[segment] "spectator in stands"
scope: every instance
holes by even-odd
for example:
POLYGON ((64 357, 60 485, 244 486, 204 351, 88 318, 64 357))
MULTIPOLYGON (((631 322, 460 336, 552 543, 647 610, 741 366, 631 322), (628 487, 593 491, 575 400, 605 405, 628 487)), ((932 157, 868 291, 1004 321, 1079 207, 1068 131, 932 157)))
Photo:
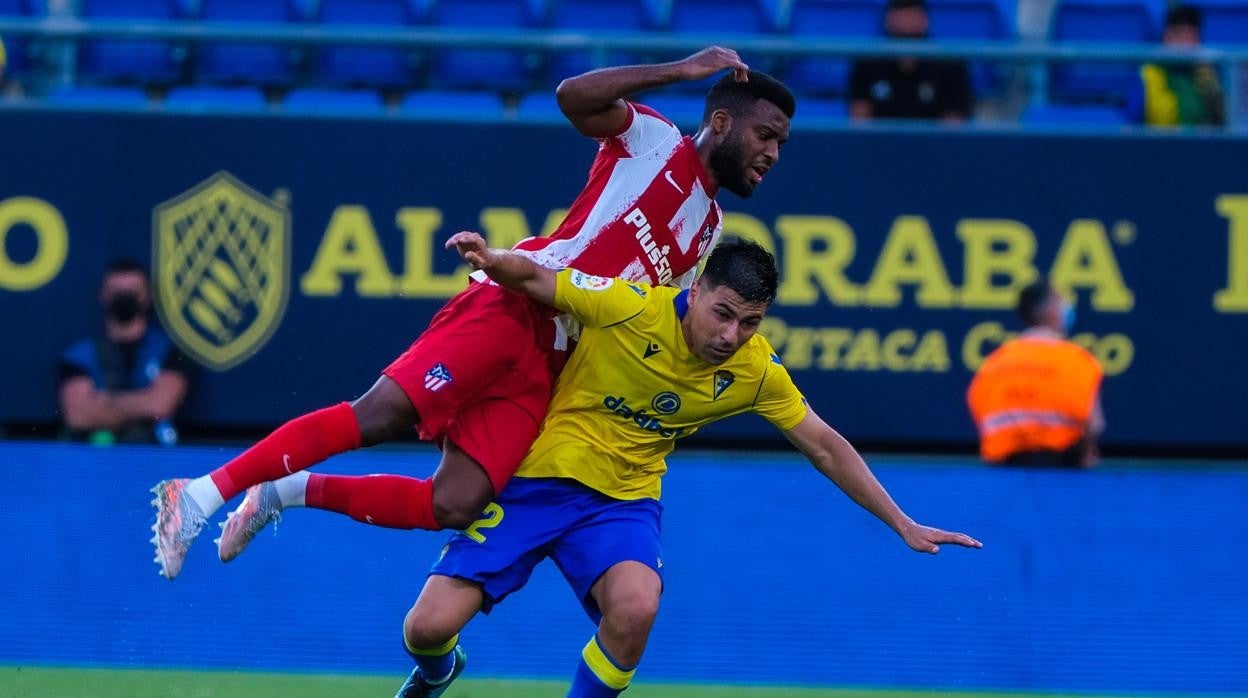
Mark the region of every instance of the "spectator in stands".
MULTIPOLYGON (((1140 79, 1128 95, 1127 113, 1134 122, 1154 126, 1189 126, 1206 125, 1219 126, 1225 123, 1223 92, 1216 69, 1211 65, 1189 63, 1165 65, 1149 63, 1140 68, 1140 79)), ((1179 5, 1170 9, 1166 16, 1162 45, 1178 49, 1198 47, 1201 43, 1201 14, 1196 7, 1179 5)))
MULTIPOLYGON (((973 98, 967 65, 960 61, 939 61, 903 57, 884 59, 860 59, 853 64, 849 80, 850 114, 853 119, 894 118, 938 119, 955 122, 964 121, 971 116, 973 98)), ((928 36, 928 17, 923 0, 889 0, 884 20, 885 33, 889 38, 903 40, 922 40, 928 36)))
POLYGON ((980 455, 991 464, 1051 467, 1094 467, 1098 458, 1097 441, 1105 426, 1099 395, 1103 370, 1095 356, 1066 338, 1074 319, 1074 307, 1046 281, 1042 280, 1023 288, 1016 309, 1026 328, 1019 336, 1006 342, 986 358, 969 387, 967 399, 981 438, 980 455))
POLYGON ((189 361, 172 344, 169 338, 149 316, 151 292, 148 276, 143 266, 133 260, 118 260, 108 267, 100 288, 99 301, 104 313, 103 335, 81 340, 62 354, 59 367, 59 400, 67 438, 103 444, 116 442, 173 444, 178 439, 171 420, 187 394, 189 361))

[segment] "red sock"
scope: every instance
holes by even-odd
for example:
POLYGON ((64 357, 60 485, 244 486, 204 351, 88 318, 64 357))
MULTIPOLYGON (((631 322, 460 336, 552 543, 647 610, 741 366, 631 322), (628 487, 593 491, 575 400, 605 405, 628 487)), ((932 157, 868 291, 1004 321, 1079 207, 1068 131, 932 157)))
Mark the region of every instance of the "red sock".
POLYGON ((355 520, 378 526, 408 530, 414 529, 441 530, 433 514, 433 487, 431 479, 419 479, 395 475, 348 476, 311 474, 307 484, 305 503, 307 507, 328 510, 349 515, 355 520))
POLYGON ((253 485, 278 479, 316 464, 334 455, 358 448, 361 441, 360 431, 354 412, 348 403, 344 402, 299 417, 286 423, 234 459, 211 473, 211 477, 225 501, 253 485))

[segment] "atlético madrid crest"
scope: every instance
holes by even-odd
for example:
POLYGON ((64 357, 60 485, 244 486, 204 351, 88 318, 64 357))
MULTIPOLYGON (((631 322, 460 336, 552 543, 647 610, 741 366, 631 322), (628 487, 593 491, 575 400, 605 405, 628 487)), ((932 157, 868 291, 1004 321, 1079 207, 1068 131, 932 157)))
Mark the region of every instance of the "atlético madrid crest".
POLYGON ((222 372, 242 362, 266 343, 280 323, 288 298, 290 267, 290 214, 285 207, 258 193, 223 170, 180 195, 155 207, 153 214, 153 260, 157 310, 167 330, 182 349, 204 365, 222 372))

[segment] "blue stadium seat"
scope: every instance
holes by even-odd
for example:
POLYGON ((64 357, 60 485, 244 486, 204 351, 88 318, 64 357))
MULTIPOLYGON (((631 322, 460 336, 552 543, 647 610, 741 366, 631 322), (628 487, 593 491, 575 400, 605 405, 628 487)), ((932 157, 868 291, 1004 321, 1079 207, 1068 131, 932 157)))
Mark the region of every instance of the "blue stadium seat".
POLYGON ((304 88, 291 91, 282 102, 282 110, 287 113, 339 115, 380 115, 384 113, 384 102, 377 92, 365 90, 342 90, 323 88, 304 88))
POLYGON ((487 120, 496 121, 502 119, 504 115, 503 103, 498 95, 480 91, 463 92, 432 90, 409 93, 400 104, 400 113, 406 116, 446 120, 462 119, 467 120, 487 120))
POLYGON ((799 124, 803 124, 809 121, 846 121, 848 117, 848 105, 844 100, 832 99, 804 98, 799 96, 797 102, 797 109, 795 117, 799 124))
POLYGON ((105 87, 63 85, 55 88, 47 94, 46 101, 50 104, 62 107, 101 109, 144 109, 150 105, 150 100, 142 89, 135 87, 121 87, 117 86, 105 87))
MULTIPOLYGON (((549 12, 549 27, 555 30, 589 30, 625 32, 630 31, 640 32, 652 28, 654 24, 647 10, 644 0, 555 0, 549 12)), ((587 52, 560 52, 552 55, 549 60, 548 72, 553 84, 565 78, 578 75, 596 67, 592 56, 587 52)), ((633 53, 613 51, 606 54, 605 65, 627 65, 641 62, 640 57, 633 53)))
MULTIPOLYGON (((804 38, 868 38, 881 36, 884 11, 884 0, 794 0, 788 26, 789 34, 804 38)), ((794 90, 816 94, 843 94, 847 92, 850 61, 843 59, 806 58, 790 60, 781 72, 785 81, 794 90)))
POLYGON ((1202 12, 1203 18, 1202 39, 1205 44, 1216 46, 1248 45, 1248 3, 1244 0, 1195 0, 1184 4, 1194 5, 1202 12))
MULTIPOLYGON (((1083 42, 1131 42, 1152 43, 1158 39, 1158 6, 1145 0, 1061 0, 1052 16, 1051 39, 1058 41, 1083 42)), ((1121 100, 1137 78, 1137 66, 1122 64, 1068 64, 1054 64, 1050 71, 1050 96, 1056 101, 1116 102, 1121 100)))
POLYGON ((540 91, 523 95, 519 101, 517 109, 517 119, 526 122, 551 123, 566 123, 566 119, 559 107, 553 91, 540 91))
MULTIPOLYGON (((25 36, 2 36, 6 58, 6 63, 2 74, 11 76, 18 75, 29 69, 30 65, 28 54, 30 50, 30 42, 25 36)), ((32 0, 0 0, 0 17, 11 18, 29 18, 37 14, 32 0)))
POLYGON ((0 0, 0 15, 7 18, 22 17, 29 16, 35 14, 35 9, 32 0, 0 0))
MULTIPOLYGON (((672 34, 704 35, 711 34, 746 35, 769 34, 776 30, 776 21, 757 0, 675 0, 671 10, 668 28, 672 34)), ((685 82, 674 84, 671 88, 705 95, 722 74, 718 74, 699 81, 685 82)), ((771 70, 771 66, 764 62, 751 61, 748 57, 743 57, 753 69, 771 70)))
POLYGON ((765 34, 775 31, 776 20, 758 0, 674 0, 671 10, 668 27, 673 33, 698 34, 765 34))
MULTIPOLYGON (((521 89, 527 84, 529 71, 533 61, 522 51, 499 49, 456 49, 440 49, 434 56, 431 80, 436 87, 451 89, 521 89)), ((431 14, 430 25, 452 31, 467 32, 480 29, 501 30, 526 28, 535 24, 528 3, 524 0, 454 0, 438 3, 431 14)))
POLYGON ((168 110, 200 113, 228 111, 263 112, 269 108, 263 93, 257 88, 251 87, 191 86, 172 88, 164 100, 164 107, 168 110))
POLYGON ((930 36, 935 39, 977 39, 988 40, 1007 39, 1013 36, 1013 14, 1008 3, 1003 3, 996 0, 928 0, 927 6, 930 23, 930 36))
MULTIPOLYGON (((314 74, 318 82, 343 85, 364 85, 380 87, 403 87, 413 83, 412 55, 404 48, 350 46, 318 49, 314 61, 314 74)), ((415 23, 416 19, 407 0, 320 0, 317 19, 324 24, 384 27, 390 29, 399 29, 415 23)))
POLYGON ((705 107, 705 97, 677 92, 663 92, 644 97, 638 101, 657 111, 684 131, 689 132, 695 131, 700 125, 705 107))
MULTIPOLYGON (((197 80, 204 82, 247 82, 278 85, 288 84, 294 79, 295 55, 291 49, 278 44, 223 43, 200 43, 195 49, 195 73, 197 80)), ((300 20, 299 8, 290 0, 199 0, 198 19, 210 22, 241 22, 292 23, 300 20)))
MULTIPOLYGON (((174 82, 179 77, 180 67, 175 47, 171 42, 124 40, 89 40, 80 47, 79 58, 80 74, 86 78, 109 81, 133 81, 165 84, 174 82)), ((96 20, 143 20, 156 22, 175 20, 182 16, 180 7, 172 0, 82 0, 80 12, 83 17, 96 20)))
POLYGON ((1060 125, 1096 127, 1118 127, 1126 124, 1126 118, 1121 110, 1113 107, 1090 105, 1031 104, 1023 113, 1020 120, 1022 124, 1035 126, 1050 125, 1060 125))
MULTIPOLYGON (((1013 37, 1013 10, 998 0, 929 0, 927 6, 930 23, 930 34, 933 39, 974 40, 1005 40, 1013 37)), ((1005 81, 998 69, 1008 67, 984 62, 971 62, 968 67, 973 87, 976 95, 999 93, 1005 81)))

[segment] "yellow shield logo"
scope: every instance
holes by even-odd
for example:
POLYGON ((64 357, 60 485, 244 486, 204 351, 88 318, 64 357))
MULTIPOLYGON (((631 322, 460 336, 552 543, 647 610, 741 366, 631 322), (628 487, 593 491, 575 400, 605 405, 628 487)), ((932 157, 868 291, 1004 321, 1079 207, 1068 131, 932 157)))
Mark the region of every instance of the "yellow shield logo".
POLYGON ((192 357, 219 372, 240 364, 264 345, 279 325, 288 299, 290 264, 290 214, 286 208, 255 191, 223 170, 179 196, 157 206, 153 213, 153 261, 157 311, 175 342, 192 357))

